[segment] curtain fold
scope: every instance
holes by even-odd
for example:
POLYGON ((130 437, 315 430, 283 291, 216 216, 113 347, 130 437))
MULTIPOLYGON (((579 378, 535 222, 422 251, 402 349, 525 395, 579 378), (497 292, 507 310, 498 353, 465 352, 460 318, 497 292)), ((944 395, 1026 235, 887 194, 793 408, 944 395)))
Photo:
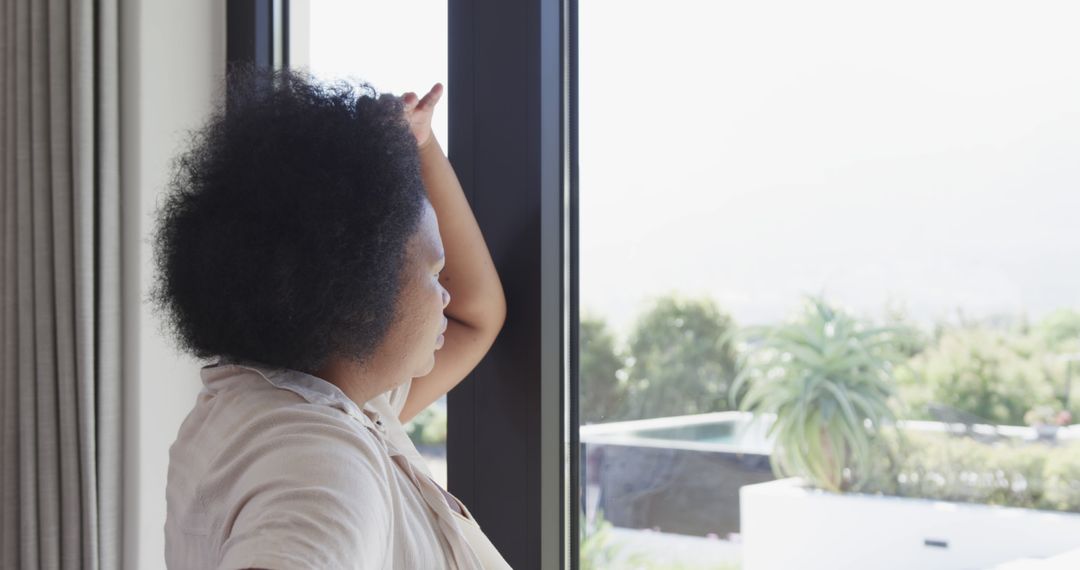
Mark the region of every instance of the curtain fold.
POLYGON ((121 239, 119 179, 119 0, 87 2, 60 0, 1 0, 0 11, 0 271, 0 568, 114 569, 121 565, 121 410, 121 239))

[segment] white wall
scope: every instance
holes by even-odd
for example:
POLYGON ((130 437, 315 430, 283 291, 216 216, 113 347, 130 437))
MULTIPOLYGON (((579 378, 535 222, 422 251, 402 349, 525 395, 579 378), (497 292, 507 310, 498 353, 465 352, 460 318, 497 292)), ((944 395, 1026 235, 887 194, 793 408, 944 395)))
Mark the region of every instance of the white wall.
POLYGON ((833 570, 837 569, 928 570, 982 569, 1021 558, 1046 558, 1080 548, 1080 514, 922 499, 858 494, 837 494, 804 489, 795 478, 744 486, 740 489, 742 548, 742 568, 746 570, 833 570))
POLYGON ((168 177, 170 160, 181 147, 187 129, 196 128, 209 112, 225 68, 225 0, 122 0, 121 85, 123 227, 125 247, 125 402, 124 407, 125 445, 124 567, 128 569, 164 568, 165 487, 169 448, 201 385, 198 362, 178 354, 160 330, 146 302, 152 274, 152 251, 148 237, 153 228, 153 212, 168 177))

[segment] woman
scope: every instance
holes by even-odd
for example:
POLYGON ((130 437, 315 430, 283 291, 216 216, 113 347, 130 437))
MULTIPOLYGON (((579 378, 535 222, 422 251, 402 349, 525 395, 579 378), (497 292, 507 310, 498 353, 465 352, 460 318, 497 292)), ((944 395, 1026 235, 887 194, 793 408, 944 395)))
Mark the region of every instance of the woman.
POLYGON ((201 370, 204 387, 171 447, 167 489, 166 558, 170 568, 347 568, 376 569, 509 568, 462 503, 436 484, 401 426, 465 378, 491 346, 505 318, 505 301, 498 275, 456 176, 431 129, 432 113, 443 92, 439 83, 426 95, 377 96, 367 84, 360 95, 348 83, 321 84, 304 73, 244 71, 232 77, 222 105, 177 161, 169 195, 159 209, 155 249, 158 273, 153 298, 180 347, 197 357, 219 359, 201 370))

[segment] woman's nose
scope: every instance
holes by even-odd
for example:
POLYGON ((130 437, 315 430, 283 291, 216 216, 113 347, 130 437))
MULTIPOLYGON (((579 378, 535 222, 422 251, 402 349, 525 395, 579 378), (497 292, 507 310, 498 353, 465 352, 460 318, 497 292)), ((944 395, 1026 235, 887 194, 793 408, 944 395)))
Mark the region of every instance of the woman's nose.
POLYGON ((448 291, 444 287, 443 292, 443 308, 444 308, 449 305, 450 299, 450 295, 448 291))

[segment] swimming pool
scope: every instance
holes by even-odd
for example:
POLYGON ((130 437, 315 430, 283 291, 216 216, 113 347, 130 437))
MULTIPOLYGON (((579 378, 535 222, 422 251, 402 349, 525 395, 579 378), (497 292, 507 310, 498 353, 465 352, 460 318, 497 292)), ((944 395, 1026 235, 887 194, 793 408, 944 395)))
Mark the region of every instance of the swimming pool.
MULTIPOLYGON (((662 531, 701 536, 713 534, 723 538, 740 531, 739 490, 743 485, 774 480, 769 460, 773 445, 767 433, 776 416, 757 417, 743 411, 703 414, 581 426, 582 503, 585 507, 602 510, 605 517, 616 526, 630 528, 656 528, 662 531)), ((900 430, 1028 441, 1038 440, 1036 430, 1025 426, 968 426, 929 421, 898 421, 900 430)), ((1080 439, 1080 425, 1059 429, 1058 440, 1080 439)))
POLYGON ((744 485, 774 480, 768 459, 773 443, 765 436, 773 418, 756 419, 752 414, 741 412, 719 412, 715 413, 581 426, 583 505, 604 511, 604 517, 616 526, 630 528, 654 528, 662 531, 701 536, 715 535, 723 539, 739 531, 739 489, 744 485))

